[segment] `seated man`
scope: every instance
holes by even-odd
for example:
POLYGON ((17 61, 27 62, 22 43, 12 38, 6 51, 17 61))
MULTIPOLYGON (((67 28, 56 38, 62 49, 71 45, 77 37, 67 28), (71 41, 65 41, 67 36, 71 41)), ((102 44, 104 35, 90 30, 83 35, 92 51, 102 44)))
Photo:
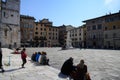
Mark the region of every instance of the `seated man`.
POLYGON ((61 69, 61 73, 65 75, 70 76, 70 75, 74 69, 75 67, 73 65, 73 58, 71 56, 69 59, 65 61, 61 69))

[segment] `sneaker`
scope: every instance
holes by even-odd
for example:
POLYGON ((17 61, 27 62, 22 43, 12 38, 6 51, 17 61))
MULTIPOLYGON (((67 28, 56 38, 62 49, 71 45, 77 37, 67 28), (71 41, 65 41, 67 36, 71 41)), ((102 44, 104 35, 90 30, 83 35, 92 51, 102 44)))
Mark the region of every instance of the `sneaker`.
POLYGON ((23 65, 22 68, 25 68, 23 65))

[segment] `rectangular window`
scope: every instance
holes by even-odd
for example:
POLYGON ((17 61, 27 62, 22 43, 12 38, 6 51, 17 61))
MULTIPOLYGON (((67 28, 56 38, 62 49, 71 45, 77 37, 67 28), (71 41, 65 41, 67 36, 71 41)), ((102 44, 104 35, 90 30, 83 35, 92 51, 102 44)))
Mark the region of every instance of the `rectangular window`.
POLYGON ((77 34, 74 35, 77 36, 77 34))
POLYGON ((92 28, 92 30, 96 30, 96 25, 93 25, 92 28))
POLYGON ((87 26, 87 31, 90 31, 90 26, 87 26))
POLYGON ((109 38, 108 37, 107 33, 106 35, 105 33, 105 39, 109 38))
POLYGON ((38 32, 35 32, 35 34, 38 34, 38 32))
POLYGON ((36 29, 37 30, 38 30, 37 26, 36 29))
POLYGON ((99 23, 97 27, 99 28, 97 29, 102 29, 102 25, 100 24, 99 23))
POLYGON ((116 26, 114 24, 113 29, 116 29, 116 26))
POLYGON ((44 28, 44 31, 46 31, 46 28, 44 28))
POLYGON ((107 27, 105 27, 105 30, 107 30, 107 27))
POLYGON ((6 16, 6 12, 4 12, 3 14, 4 18, 6 16))
POLYGON ((4 34, 5 32, 5 36, 7 36, 7 29, 5 29, 4 34))
POLYGON ((42 36, 42 31, 41 34, 42 36))
POLYGON ((117 37, 115 32, 114 34, 113 32, 113 38, 116 38, 117 37))
POLYGON ((81 33, 78 34, 81 35, 81 33))
POLYGON ((51 31, 51 28, 49 28, 49 31, 51 31))
POLYGON ((11 17, 13 17, 13 14, 11 14, 11 17))

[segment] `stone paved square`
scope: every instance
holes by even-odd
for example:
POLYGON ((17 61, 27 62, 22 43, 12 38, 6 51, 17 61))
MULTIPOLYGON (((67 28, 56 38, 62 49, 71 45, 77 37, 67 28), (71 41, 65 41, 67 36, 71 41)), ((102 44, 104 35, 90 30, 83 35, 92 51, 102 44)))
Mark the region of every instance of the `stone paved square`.
POLYGON ((73 57, 74 59, 74 65, 78 64, 81 59, 84 59, 85 60, 85 64, 87 64, 89 73, 90 73, 92 80, 120 80, 120 50, 110 50, 94 49, 75 49, 61 50, 61 48, 27 48, 27 52, 29 56, 31 56, 33 52, 44 51, 48 52, 47 53, 48 58, 49 56, 50 61, 50 65, 55 68, 60 70, 61 67, 65 60, 69 58, 69 57, 73 57))

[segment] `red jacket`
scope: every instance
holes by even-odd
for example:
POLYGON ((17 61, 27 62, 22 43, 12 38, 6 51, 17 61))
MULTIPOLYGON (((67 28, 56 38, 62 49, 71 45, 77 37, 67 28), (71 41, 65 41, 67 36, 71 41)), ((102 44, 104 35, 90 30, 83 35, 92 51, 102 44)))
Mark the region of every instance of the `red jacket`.
POLYGON ((24 59, 28 56, 27 55, 23 50, 21 53, 21 58, 24 59))

